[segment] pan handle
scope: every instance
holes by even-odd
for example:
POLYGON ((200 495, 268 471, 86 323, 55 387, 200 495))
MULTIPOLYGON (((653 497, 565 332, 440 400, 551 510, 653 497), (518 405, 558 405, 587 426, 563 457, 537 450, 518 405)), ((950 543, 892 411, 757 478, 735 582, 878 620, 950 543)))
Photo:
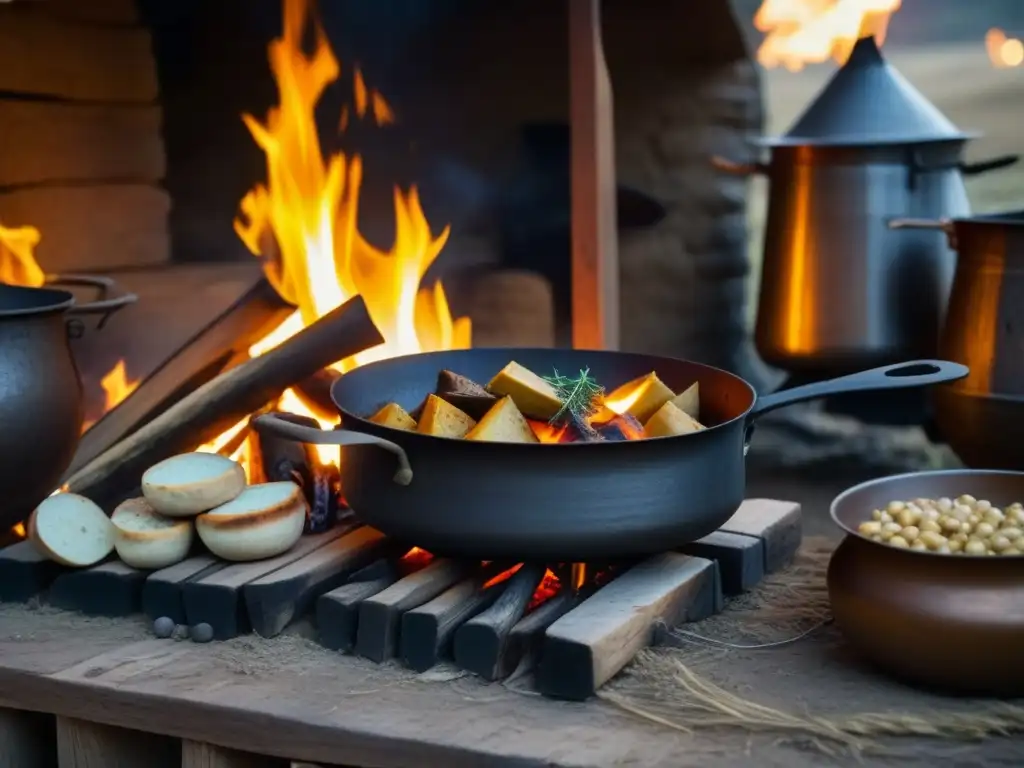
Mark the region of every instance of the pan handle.
POLYGON ((752 420, 771 411, 800 402, 842 394, 873 390, 886 390, 925 386, 962 379, 970 373, 968 367, 954 362, 938 360, 920 360, 881 367, 825 381, 812 383, 773 393, 757 399, 748 416, 752 420))
POLYGON ((413 474, 407 454, 401 446, 388 440, 365 433, 343 429, 323 430, 293 423, 269 414, 256 416, 253 422, 254 427, 283 438, 290 439, 309 444, 349 446, 362 445, 371 445, 393 453, 397 459, 399 467, 393 479, 396 484, 407 486, 412 482, 413 474))

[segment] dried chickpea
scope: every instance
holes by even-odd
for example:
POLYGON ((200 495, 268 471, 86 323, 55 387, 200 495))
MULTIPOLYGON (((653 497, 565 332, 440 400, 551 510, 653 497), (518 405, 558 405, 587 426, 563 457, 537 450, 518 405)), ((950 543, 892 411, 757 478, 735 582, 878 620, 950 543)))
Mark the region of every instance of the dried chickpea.
POLYGON ((979 499, 969 494, 962 494, 954 499, 943 497, 936 499, 917 498, 905 501, 895 500, 871 512, 870 519, 858 525, 858 532, 874 541, 901 548, 945 554, 960 554, 974 556, 1011 556, 1024 554, 1024 503, 1015 502, 1002 509, 986 499, 979 499))

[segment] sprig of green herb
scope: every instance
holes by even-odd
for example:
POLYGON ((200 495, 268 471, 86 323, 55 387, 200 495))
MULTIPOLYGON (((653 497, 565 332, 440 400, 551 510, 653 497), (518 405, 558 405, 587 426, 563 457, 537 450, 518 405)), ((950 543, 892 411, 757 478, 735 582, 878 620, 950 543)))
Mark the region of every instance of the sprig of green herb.
POLYGON ((561 375, 555 368, 551 377, 544 377, 545 381, 551 385, 562 402, 562 406, 549 423, 559 425, 570 423, 586 434, 593 436, 597 434, 589 422, 589 418, 597 412, 604 390, 590 374, 588 368, 580 371, 578 376, 574 378, 561 375))

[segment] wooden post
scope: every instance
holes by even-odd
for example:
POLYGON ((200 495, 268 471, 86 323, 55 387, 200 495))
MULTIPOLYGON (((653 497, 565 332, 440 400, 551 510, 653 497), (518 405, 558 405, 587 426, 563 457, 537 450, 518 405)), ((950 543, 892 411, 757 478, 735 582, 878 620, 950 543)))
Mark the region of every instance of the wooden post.
POLYGON ((617 349, 619 342, 619 287, 615 193, 614 132, 611 85, 602 47, 599 0, 567 0, 569 5, 572 172, 572 331, 574 348, 617 349))
POLYGON ((54 746, 54 720, 52 716, 31 712, 2 708, 0 712, 0 768, 50 768, 55 764, 56 754, 54 746))
POLYGON ((172 738, 57 716, 57 748, 59 768, 179 768, 181 761, 180 741, 172 738))
POLYGON ((181 768, 279 768, 282 764, 281 760, 240 752, 204 743, 185 740, 182 745, 181 768))

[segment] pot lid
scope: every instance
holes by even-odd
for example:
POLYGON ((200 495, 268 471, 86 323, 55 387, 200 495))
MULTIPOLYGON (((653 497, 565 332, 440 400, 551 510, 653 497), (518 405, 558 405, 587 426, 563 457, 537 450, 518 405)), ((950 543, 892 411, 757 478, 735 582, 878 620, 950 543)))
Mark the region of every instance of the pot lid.
POLYGON ((961 131, 892 66, 882 56, 874 37, 864 37, 857 41, 846 63, 836 71, 821 92, 783 136, 765 139, 762 143, 770 145, 873 145, 968 139, 973 136, 961 131))

